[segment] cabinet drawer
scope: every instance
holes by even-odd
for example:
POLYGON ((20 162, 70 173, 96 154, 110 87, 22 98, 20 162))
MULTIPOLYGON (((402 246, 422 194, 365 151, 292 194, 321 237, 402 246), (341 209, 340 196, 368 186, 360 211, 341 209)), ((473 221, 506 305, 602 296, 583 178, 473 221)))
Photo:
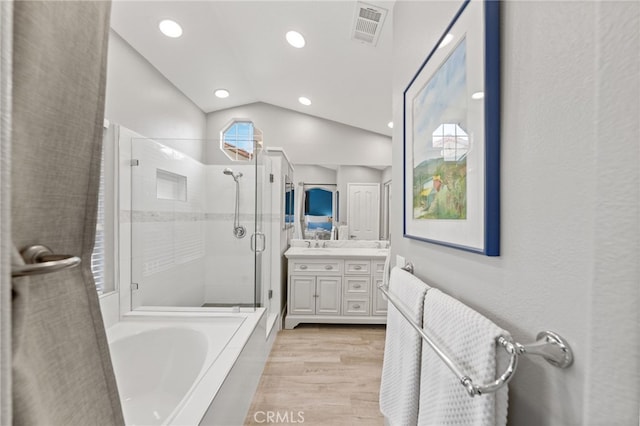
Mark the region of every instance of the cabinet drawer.
POLYGON ((384 267, 385 261, 381 261, 376 260, 372 261, 372 265, 373 273, 377 275, 382 275, 384 272, 384 267))
POLYGON ((289 262, 289 273, 329 273, 333 274, 342 272, 343 266, 343 261, 336 259, 325 259, 321 260, 294 260, 289 262))
POLYGON ((367 260, 366 261, 360 260, 345 260, 345 274, 356 275, 356 274, 361 275, 369 275, 371 267, 371 261, 367 260))
POLYGON ((349 299, 345 299, 342 308, 342 315, 369 315, 369 299, 361 298, 351 298, 349 299))
POLYGON ((359 315, 366 316, 370 315, 369 302, 369 298, 345 298, 343 305, 343 315, 351 315, 355 316, 359 315))
POLYGON ((367 276, 345 276, 344 281, 344 290, 345 296, 354 295, 368 295, 370 292, 370 278, 367 276))

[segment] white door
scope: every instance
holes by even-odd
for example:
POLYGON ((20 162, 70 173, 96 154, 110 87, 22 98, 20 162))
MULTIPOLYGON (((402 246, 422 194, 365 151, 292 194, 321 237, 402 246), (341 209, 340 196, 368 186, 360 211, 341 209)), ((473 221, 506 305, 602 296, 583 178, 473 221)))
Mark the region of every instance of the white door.
POLYGON ((380 215, 380 183, 348 183, 348 200, 347 200, 349 239, 368 240, 379 240, 380 225, 379 221, 380 215))

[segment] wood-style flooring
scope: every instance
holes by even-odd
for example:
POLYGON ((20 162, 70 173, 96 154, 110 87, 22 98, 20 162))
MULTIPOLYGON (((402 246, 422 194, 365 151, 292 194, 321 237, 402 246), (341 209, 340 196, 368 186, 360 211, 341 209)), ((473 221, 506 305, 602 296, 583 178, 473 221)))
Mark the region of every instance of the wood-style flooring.
POLYGON ((383 425, 383 418, 379 411, 379 393, 384 347, 385 326, 371 325, 310 325, 302 324, 292 330, 283 330, 277 335, 244 425, 302 424, 306 426, 330 426, 355 425, 370 426, 383 425))

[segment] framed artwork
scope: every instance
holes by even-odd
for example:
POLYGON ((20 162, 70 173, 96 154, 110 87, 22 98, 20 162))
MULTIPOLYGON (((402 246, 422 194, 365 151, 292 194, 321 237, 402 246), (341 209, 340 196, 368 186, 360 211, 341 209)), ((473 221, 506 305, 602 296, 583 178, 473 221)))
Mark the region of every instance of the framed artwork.
POLYGON ((459 10, 404 91, 404 236, 410 238, 492 256, 500 255, 500 82, 499 1, 465 0, 459 10))

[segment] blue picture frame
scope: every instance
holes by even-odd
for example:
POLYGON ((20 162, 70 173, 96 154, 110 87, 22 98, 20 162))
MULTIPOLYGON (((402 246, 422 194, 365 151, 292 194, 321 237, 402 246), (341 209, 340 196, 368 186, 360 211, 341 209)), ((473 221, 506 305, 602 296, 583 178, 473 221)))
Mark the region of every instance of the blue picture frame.
POLYGON ((403 133, 404 137, 403 180, 404 237, 490 256, 500 256, 500 1, 465 0, 442 35, 403 92, 403 133))

